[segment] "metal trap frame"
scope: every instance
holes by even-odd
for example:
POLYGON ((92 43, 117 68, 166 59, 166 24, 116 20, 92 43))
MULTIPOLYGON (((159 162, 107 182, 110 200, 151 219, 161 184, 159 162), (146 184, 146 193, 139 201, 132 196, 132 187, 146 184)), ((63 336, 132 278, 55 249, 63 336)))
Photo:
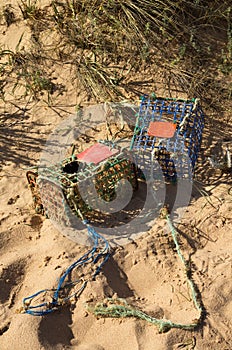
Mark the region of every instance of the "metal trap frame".
POLYGON ((60 163, 40 169, 39 173, 31 171, 27 172, 27 177, 32 193, 35 208, 38 213, 44 214, 58 223, 69 225, 72 219, 70 215, 70 211, 78 216, 79 212, 87 218, 91 218, 92 208, 92 204, 96 209, 99 197, 108 203, 116 197, 116 189, 118 181, 125 179, 130 182, 134 191, 138 187, 136 170, 133 161, 128 152, 124 151, 112 149, 106 144, 105 148, 96 163, 92 162, 88 162, 89 157, 82 157, 83 154, 72 155, 60 163), (91 199, 91 206, 82 197, 79 185, 91 199))
POLYGON ((204 115, 198 99, 187 100, 167 98, 160 98, 153 95, 142 96, 138 115, 130 148, 135 153, 135 157, 139 155, 141 164, 141 156, 143 159, 141 169, 145 174, 149 163, 153 157, 157 160, 162 170, 163 175, 167 181, 176 181, 177 177, 192 179, 196 162, 200 148, 204 123, 204 115), (151 156, 147 156, 147 153, 151 153, 151 156))

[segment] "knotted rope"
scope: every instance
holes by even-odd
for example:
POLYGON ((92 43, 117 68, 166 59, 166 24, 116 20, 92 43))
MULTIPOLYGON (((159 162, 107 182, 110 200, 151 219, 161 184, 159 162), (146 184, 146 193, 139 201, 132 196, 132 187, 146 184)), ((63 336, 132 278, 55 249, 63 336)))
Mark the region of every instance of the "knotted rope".
POLYGON ((184 257, 181 251, 180 246, 178 242, 177 236, 177 232, 174 227, 172 223, 168 214, 166 214, 167 223, 170 229, 173 240, 174 241, 177 253, 184 267, 185 275, 191 290, 191 294, 194 305, 198 312, 198 316, 195 320, 190 323, 182 324, 184 323, 175 323, 169 320, 159 319, 152 317, 138 309, 132 307, 123 299, 116 299, 108 298, 106 302, 97 304, 94 308, 89 307, 89 310, 93 312, 97 316, 118 318, 133 317, 139 318, 151 323, 159 327, 159 332, 162 333, 169 331, 172 328, 176 328, 188 330, 192 330, 196 328, 202 321, 204 312, 203 307, 199 298, 197 290, 192 278, 189 264, 184 257))
POLYGON ((90 226, 86 220, 81 221, 87 228, 88 234, 90 238, 93 242, 93 247, 90 249, 81 257, 68 267, 65 272, 61 276, 55 289, 44 289, 30 296, 23 299, 23 308, 22 312, 32 315, 37 316, 42 316, 48 314, 52 312, 69 301, 74 296, 78 297, 82 292, 87 284, 89 280, 94 280, 96 276, 100 271, 102 267, 106 262, 109 258, 110 252, 109 244, 105 238, 96 232, 94 228, 90 226), (96 264, 96 267, 90 278, 88 280, 81 278, 75 281, 71 282, 66 282, 68 277, 74 269, 75 269, 88 264, 96 264), (45 295, 49 292, 53 292, 52 300, 43 302, 37 305, 33 305, 31 304, 33 300, 40 295, 45 294, 45 295), (64 296, 71 288, 80 283, 80 288, 71 295, 64 296), (100 259, 102 262, 98 263, 100 259))

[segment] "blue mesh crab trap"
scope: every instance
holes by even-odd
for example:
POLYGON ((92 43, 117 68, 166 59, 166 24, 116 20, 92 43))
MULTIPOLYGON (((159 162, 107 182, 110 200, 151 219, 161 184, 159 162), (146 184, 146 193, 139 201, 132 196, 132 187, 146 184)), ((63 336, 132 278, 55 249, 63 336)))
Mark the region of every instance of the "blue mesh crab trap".
POLYGON ((166 98, 160 98, 153 96, 143 95, 141 101, 130 149, 135 153, 135 157, 140 157, 141 168, 142 172, 146 174, 146 170, 149 166, 152 159, 157 159, 165 179, 171 181, 175 181, 179 178, 187 178, 191 180, 200 148, 202 136, 202 132, 204 127, 204 115, 199 103, 199 99, 186 100, 166 98), (144 160, 141 163, 141 158, 144 160))

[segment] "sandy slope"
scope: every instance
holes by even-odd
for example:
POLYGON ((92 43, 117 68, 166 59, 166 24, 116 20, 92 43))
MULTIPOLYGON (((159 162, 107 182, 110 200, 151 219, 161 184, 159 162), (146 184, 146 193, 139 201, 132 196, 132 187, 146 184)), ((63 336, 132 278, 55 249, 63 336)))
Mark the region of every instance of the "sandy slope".
MULTIPOLYGON (((155 317, 171 319, 176 322, 189 322, 198 316, 192 302, 181 264, 174 250, 171 237, 163 228, 164 224, 161 219, 149 232, 127 244, 117 248, 96 280, 89 283, 78 301, 72 305, 45 317, 35 317, 16 312, 22 307, 22 299, 41 289, 54 287, 60 274, 78 257, 87 249, 75 243, 60 234, 48 220, 34 212, 31 196, 25 177, 26 168, 37 163, 47 137, 57 124, 75 110, 73 106, 80 102, 72 93, 71 86, 69 93, 61 97, 52 111, 43 104, 31 104, 26 112, 18 111, 11 105, 2 106, 1 126, 0 213, 0 350, 57 350, 62 349, 85 350, 161 350, 194 349, 201 350, 210 349, 230 350, 232 346, 231 334, 232 322, 232 285, 231 281, 232 265, 232 201, 231 190, 232 182, 229 174, 215 179, 214 183, 206 185, 209 173, 203 158, 197 173, 197 179, 204 181, 200 187, 208 192, 209 196, 205 198, 194 188, 191 202, 179 228, 181 245, 185 255, 191 254, 193 278, 199 289, 202 302, 206 312, 203 324, 195 331, 187 331, 175 329, 160 335, 155 326, 134 318, 126 319, 109 319, 96 318, 86 308, 86 304, 100 302, 106 297, 119 296, 155 317)), ((205 156, 215 142, 231 134, 231 126, 222 121, 214 127, 207 123, 204 135, 203 149, 205 156)), ((1 38, 7 44, 16 45, 21 32, 17 29, 18 24, 14 24, 1 38)))
MULTIPOLYGON (((25 167, 38 159, 42 145, 54 123, 60 120, 54 113, 47 122, 47 110, 40 106, 39 123, 35 122, 38 107, 28 113, 28 118, 11 117, 5 118, 3 128, 4 142, 0 184, 1 188, 1 234, 0 238, 1 260, 0 284, 1 312, 1 349, 88 349, 145 349, 173 349, 184 348, 207 349, 230 349, 232 344, 230 335, 232 303, 231 295, 231 266, 232 261, 231 228, 231 211, 232 207, 231 194, 227 193, 231 185, 231 179, 225 175, 214 185, 203 186, 209 193, 208 201, 195 190, 187 212, 180 226, 182 248, 186 255, 192 252, 192 261, 193 277, 199 288, 206 315, 203 325, 196 331, 172 330, 165 334, 159 335, 156 327, 141 320, 129 319, 96 319, 91 313, 86 311, 86 302, 98 303, 106 297, 116 296, 122 297, 155 317, 169 319, 179 322, 190 322, 198 315, 192 304, 181 264, 173 248, 171 236, 166 234, 161 218, 156 226, 141 237, 117 249, 96 280, 89 283, 78 301, 70 308, 65 307, 58 312, 44 317, 35 317, 15 312, 22 307, 23 298, 43 288, 52 288, 63 270, 85 251, 85 247, 79 246, 57 232, 50 222, 34 212, 30 193, 25 176, 25 167)), ((199 169, 198 177, 203 176, 199 169)))

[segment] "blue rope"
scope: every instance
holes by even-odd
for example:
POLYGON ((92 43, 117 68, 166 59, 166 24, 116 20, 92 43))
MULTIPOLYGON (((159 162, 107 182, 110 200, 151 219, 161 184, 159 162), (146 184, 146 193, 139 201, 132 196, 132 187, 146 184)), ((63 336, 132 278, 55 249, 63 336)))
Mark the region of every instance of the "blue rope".
POLYGON ((96 268, 95 272, 92 276, 92 280, 94 280, 96 276, 100 271, 103 266, 109 258, 110 254, 110 247, 108 241, 102 236, 96 232, 94 228, 90 226, 86 220, 81 221, 87 228, 88 234, 93 241, 93 247, 90 249, 81 257, 68 267, 62 275, 59 280, 56 289, 44 289, 35 293, 32 295, 23 299, 23 308, 25 313, 35 316, 43 316, 52 312, 69 300, 74 296, 80 295, 84 289, 88 281, 83 281, 79 280, 72 282, 65 283, 66 279, 75 268, 85 265, 88 263, 98 264, 99 259, 104 258, 101 262, 96 268), (30 305, 33 299, 38 296, 44 293, 53 291, 52 302, 44 302, 36 306, 30 305), (65 298, 60 297, 60 292, 66 288, 77 284, 82 282, 82 284, 78 291, 71 295, 65 298), (98 252, 99 247, 103 242, 103 246, 100 252, 98 252))

